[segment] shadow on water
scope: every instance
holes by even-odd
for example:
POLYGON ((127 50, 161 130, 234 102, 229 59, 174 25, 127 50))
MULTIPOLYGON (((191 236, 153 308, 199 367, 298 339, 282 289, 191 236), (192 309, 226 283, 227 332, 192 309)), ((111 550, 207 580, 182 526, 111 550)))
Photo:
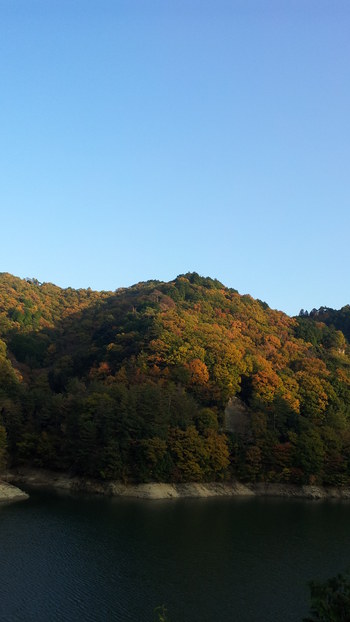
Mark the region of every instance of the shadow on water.
POLYGON ((109 621, 152 622, 155 606, 165 603, 171 622, 253 622, 300 621, 307 611, 308 603, 307 581, 312 578, 325 579, 349 566, 350 552, 350 504, 342 502, 316 502, 270 499, 184 499, 157 501, 130 499, 111 499, 80 494, 76 495, 33 489, 30 500, 0 507, 0 524, 2 539, 0 562, 0 618, 2 622, 109 621))

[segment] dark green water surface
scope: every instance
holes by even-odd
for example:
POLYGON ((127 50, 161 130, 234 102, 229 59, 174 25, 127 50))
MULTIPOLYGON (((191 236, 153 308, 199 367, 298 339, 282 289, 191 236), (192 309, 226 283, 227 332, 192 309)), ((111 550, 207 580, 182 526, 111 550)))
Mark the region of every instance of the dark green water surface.
POLYGON ((299 622, 308 610, 308 589, 306 584, 309 579, 324 579, 350 566, 350 504, 346 502, 321 502, 268 499, 227 499, 144 501, 68 495, 33 490, 29 501, 0 506, 0 622, 100 622, 113 621, 152 622, 154 607, 165 604, 171 622, 299 622))

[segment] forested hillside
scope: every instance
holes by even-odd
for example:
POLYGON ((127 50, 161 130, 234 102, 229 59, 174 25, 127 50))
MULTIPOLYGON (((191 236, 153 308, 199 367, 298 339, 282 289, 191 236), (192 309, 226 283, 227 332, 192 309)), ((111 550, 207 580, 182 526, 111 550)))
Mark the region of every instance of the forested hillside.
POLYGON ((350 483, 350 389, 349 306, 339 311, 321 309, 295 318, 270 309, 267 304, 224 287, 220 282, 191 273, 180 276, 170 283, 151 281, 113 292, 65 289, 31 279, 24 281, 3 272, 0 279, 0 465, 29 465, 56 469, 99 478, 129 481, 207 481, 237 477, 241 479, 343 485, 350 483))
POLYGON ((300 317, 309 318, 311 324, 313 320, 324 323, 330 326, 334 327, 338 330, 342 331, 348 340, 350 339, 350 305, 347 305, 338 311, 327 307, 322 307, 319 309, 312 309, 309 314, 307 311, 301 310, 300 317))

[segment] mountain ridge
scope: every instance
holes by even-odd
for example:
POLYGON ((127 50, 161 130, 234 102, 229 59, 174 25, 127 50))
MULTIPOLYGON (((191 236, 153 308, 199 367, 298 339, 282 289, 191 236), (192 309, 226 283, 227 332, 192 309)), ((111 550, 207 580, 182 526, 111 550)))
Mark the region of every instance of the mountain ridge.
POLYGON ((170 282, 151 280, 111 292, 66 288, 0 273, 0 406, 2 436, 0 462, 66 470, 88 476, 129 481, 199 481, 237 477, 248 480, 346 485, 350 480, 350 353, 347 329, 347 308, 293 317, 270 308, 266 303, 225 287, 220 281, 192 273, 180 275, 170 282), (231 398, 239 399, 249 411, 249 435, 243 435, 238 429, 224 430, 225 410, 231 398))

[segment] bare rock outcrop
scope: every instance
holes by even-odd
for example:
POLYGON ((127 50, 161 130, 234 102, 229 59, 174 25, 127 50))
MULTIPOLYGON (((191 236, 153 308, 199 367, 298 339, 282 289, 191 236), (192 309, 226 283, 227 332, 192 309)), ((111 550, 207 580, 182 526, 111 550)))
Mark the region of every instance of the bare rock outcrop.
POLYGON ((224 415, 224 431, 233 433, 247 441, 251 441, 251 426, 250 424, 251 412, 248 406, 238 397, 232 397, 227 404, 224 415))
POLYGON ((15 486, 10 484, 6 482, 0 482, 0 502, 9 502, 27 499, 29 495, 15 486))

